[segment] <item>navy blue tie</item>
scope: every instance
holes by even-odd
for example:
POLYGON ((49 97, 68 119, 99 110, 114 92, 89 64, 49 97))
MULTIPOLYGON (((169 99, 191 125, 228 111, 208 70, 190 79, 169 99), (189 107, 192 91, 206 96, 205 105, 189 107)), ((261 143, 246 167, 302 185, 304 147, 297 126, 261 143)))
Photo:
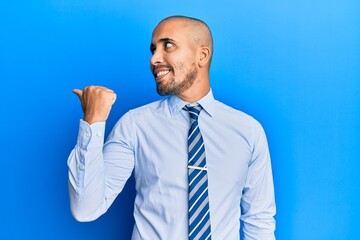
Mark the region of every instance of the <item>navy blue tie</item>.
POLYGON ((209 208, 208 185, 207 169, 205 151, 203 139, 198 124, 198 117, 202 109, 202 107, 198 104, 194 106, 186 106, 183 108, 189 111, 190 119, 190 128, 188 138, 188 166, 189 196, 189 240, 202 240, 211 239, 210 213, 209 208))

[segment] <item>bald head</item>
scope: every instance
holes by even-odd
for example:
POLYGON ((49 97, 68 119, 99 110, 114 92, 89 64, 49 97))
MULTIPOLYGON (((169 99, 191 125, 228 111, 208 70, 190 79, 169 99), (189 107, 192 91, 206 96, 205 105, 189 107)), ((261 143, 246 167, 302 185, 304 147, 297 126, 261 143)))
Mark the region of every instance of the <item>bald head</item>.
POLYGON ((207 94, 210 90, 210 78, 209 73, 212 54, 212 39, 209 27, 202 21, 197 19, 181 16, 173 16, 164 19, 157 25, 152 34, 152 38, 150 48, 152 55, 150 59, 150 68, 155 78, 157 86, 157 90, 160 95, 175 95, 188 102, 194 102, 207 94))
POLYGON ((160 22, 157 26, 157 27, 166 22, 176 21, 181 23, 183 27, 187 29, 188 36, 190 40, 194 43, 195 47, 200 47, 205 46, 209 48, 211 52, 211 56, 210 61, 211 62, 212 55, 213 49, 213 42, 212 35, 210 29, 207 24, 203 21, 199 19, 183 16, 170 16, 160 21, 160 22))

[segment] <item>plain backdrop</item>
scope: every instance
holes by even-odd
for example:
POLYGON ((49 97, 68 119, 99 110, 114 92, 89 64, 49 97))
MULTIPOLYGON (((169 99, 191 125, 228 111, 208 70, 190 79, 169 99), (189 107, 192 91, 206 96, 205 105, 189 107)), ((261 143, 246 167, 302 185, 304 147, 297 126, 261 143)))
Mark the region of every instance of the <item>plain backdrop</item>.
POLYGON ((360 239, 359 175, 360 101, 360 2, 356 0, 326 0, 194 1, 51 0, 1 0, 0 5, 0 165, 0 239, 71 239, 102 240, 130 239, 133 223, 134 179, 130 179, 125 188, 107 213, 94 222, 78 223, 71 217, 67 187, 67 158, 76 141, 78 126, 82 113, 78 98, 70 91, 89 85, 104 85, 114 90, 119 95, 107 123, 107 134, 120 116, 128 110, 161 98, 156 94, 154 80, 149 69, 151 31, 161 19, 170 15, 186 15, 202 19, 212 28, 214 40, 214 55, 211 72, 211 83, 215 97, 223 102, 251 115, 261 122, 267 133, 272 159, 277 208, 277 240, 353 240, 360 239))

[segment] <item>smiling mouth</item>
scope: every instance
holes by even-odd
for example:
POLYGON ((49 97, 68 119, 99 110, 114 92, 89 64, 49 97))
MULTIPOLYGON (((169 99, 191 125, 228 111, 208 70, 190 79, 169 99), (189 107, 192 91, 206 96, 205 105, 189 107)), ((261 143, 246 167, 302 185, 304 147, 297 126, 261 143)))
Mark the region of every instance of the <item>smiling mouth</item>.
POLYGON ((168 70, 165 70, 158 72, 156 75, 157 78, 160 77, 167 75, 170 71, 168 70))
POLYGON ((169 69, 155 69, 153 72, 155 79, 158 81, 162 79, 171 72, 170 71, 169 69))

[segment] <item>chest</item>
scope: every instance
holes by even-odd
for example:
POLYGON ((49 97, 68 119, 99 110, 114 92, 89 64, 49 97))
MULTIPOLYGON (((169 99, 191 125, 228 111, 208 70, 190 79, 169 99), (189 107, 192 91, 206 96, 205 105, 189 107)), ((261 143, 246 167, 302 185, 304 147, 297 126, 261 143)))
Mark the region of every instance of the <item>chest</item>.
MULTIPOLYGON (((153 184, 161 184, 165 186, 177 186, 184 189, 187 187, 188 135, 189 125, 187 121, 181 121, 181 119, 161 119, 156 122, 147 122, 138 127, 137 132, 139 143, 136 150, 135 171, 139 180, 148 185, 153 184)), ((199 125, 205 146, 206 159, 208 168, 209 180, 220 187, 222 184, 226 184, 243 186, 246 178, 248 163, 251 157, 251 149, 248 143, 248 139, 237 129, 232 126, 220 125, 215 122, 199 121, 199 125)))

